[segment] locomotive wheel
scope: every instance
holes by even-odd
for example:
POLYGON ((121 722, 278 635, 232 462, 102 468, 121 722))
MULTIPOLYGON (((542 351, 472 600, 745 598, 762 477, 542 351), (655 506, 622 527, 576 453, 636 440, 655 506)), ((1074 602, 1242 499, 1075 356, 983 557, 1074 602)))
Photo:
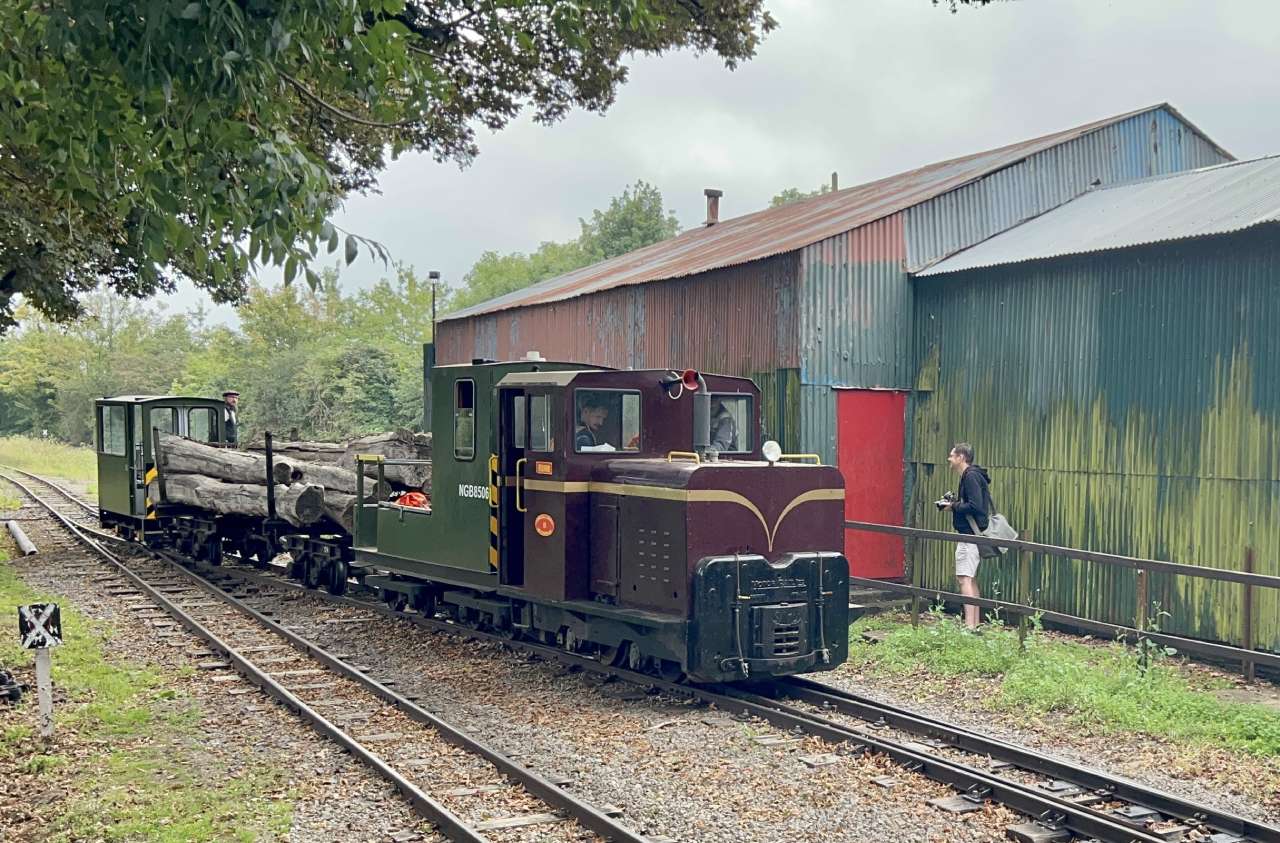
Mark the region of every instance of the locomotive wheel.
POLYGON ((620 667, 626 662, 627 658, 628 642, 621 642, 618 646, 604 645, 598 645, 598 660, 603 664, 613 667, 620 667))
POLYGON ((394 611, 399 612, 404 611, 408 603, 407 595, 401 592, 383 590, 383 600, 386 605, 394 611))
POLYGON ((681 665, 677 662, 659 658, 656 673, 662 680, 673 683, 679 682, 684 675, 681 665))
POLYGON ((327 567, 326 588, 329 593, 335 595, 340 595, 345 593, 347 589, 348 566, 345 561, 338 559, 330 562, 327 567))

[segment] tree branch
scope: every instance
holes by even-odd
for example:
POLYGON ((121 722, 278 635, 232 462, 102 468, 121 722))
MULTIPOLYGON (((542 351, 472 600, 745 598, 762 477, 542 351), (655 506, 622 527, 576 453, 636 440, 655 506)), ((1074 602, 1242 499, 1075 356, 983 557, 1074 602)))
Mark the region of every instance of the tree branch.
POLYGON ((281 70, 279 75, 307 99, 316 105, 336 116, 348 121, 368 127, 384 129, 399 129, 411 126, 417 121, 408 119, 391 123, 370 120, 355 115, 329 103, 313 92, 301 82, 281 70))

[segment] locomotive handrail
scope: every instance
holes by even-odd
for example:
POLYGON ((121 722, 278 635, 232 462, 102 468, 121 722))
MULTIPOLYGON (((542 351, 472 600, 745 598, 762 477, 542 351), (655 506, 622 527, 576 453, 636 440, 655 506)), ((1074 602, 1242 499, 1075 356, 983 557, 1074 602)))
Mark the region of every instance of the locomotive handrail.
POLYGON ((669 463, 673 461, 673 458, 681 458, 690 460, 700 465, 701 463, 701 457, 698 453, 689 451, 669 451, 665 459, 669 463))
POLYGON ((529 511, 523 502, 524 477, 521 473, 522 464, 527 463, 527 458, 520 458, 515 461, 514 470, 515 479, 514 488, 514 493, 515 499, 514 504, 516 511, 523 513, 529 511))
POLYGON ((822 465, 821 455, 814 453, 803 453, 785 454, 778 455, 778 461, 787 460, 802 460, 809 459, 813 460, 815 465, 822 465))

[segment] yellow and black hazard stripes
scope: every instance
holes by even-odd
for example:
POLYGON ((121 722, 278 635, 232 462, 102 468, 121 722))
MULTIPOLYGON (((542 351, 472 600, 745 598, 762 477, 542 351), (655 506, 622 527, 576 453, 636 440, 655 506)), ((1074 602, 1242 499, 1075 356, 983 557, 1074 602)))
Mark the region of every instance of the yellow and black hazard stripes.
POLYGON ((499 463, 497 454, 491 454, 488 461, 489 473, 489 505, 490 509, 489 526, 489 563, 494 572, 499 569, 499 504, 500 498, 498 468, 499 463))
POLYGON ((158 478, 158 469, 154 466, 147 469, 144 475, 144 494, 145 518, 153 520, 157 518, 156 509, 157 501, 152 499, 151 495, 152 489, 152 484, 156 482, 158 478))

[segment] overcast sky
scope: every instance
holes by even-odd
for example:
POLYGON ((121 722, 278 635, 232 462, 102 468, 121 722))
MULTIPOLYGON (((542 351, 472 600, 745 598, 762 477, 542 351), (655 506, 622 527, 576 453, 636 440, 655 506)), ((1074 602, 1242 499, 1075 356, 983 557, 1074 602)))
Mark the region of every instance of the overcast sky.
MULTIPOLYGON (((482 251, 531 251, 544 241, 575 238, 579 221, 639 178, 655 184, 686 229, 704 218, 703 187, 720 187, 722 219, 758 210, 784 187, 815 188, 837 170, 842 188, 1167 100, 1239 159, 1280 152, 1279 3, 1274 0, 1015 0, 953 14, 924 0, 766 0, 780 27, 764 41, 756 58, 730 73, 716 57, 682 53, 635 60, 613 107, 604 115, 577 113, 549 128, 521 119, 495 135, 482 131, 479 158, 467 169, 406 154, 382 175, 379 194, 349 198, 337 222, 346 229, 382 241, 398 260, 421 270, 438 269, 455 286, 482 251)), ((344 289, 363 287, 385 274, 381 264, 363 259, 341 273, 344 289)), ((206 299, 188 288, 169 300, 182 309, 206 299)), ((217 321, 235 320, 230 308, 210 308, 217 321)))

